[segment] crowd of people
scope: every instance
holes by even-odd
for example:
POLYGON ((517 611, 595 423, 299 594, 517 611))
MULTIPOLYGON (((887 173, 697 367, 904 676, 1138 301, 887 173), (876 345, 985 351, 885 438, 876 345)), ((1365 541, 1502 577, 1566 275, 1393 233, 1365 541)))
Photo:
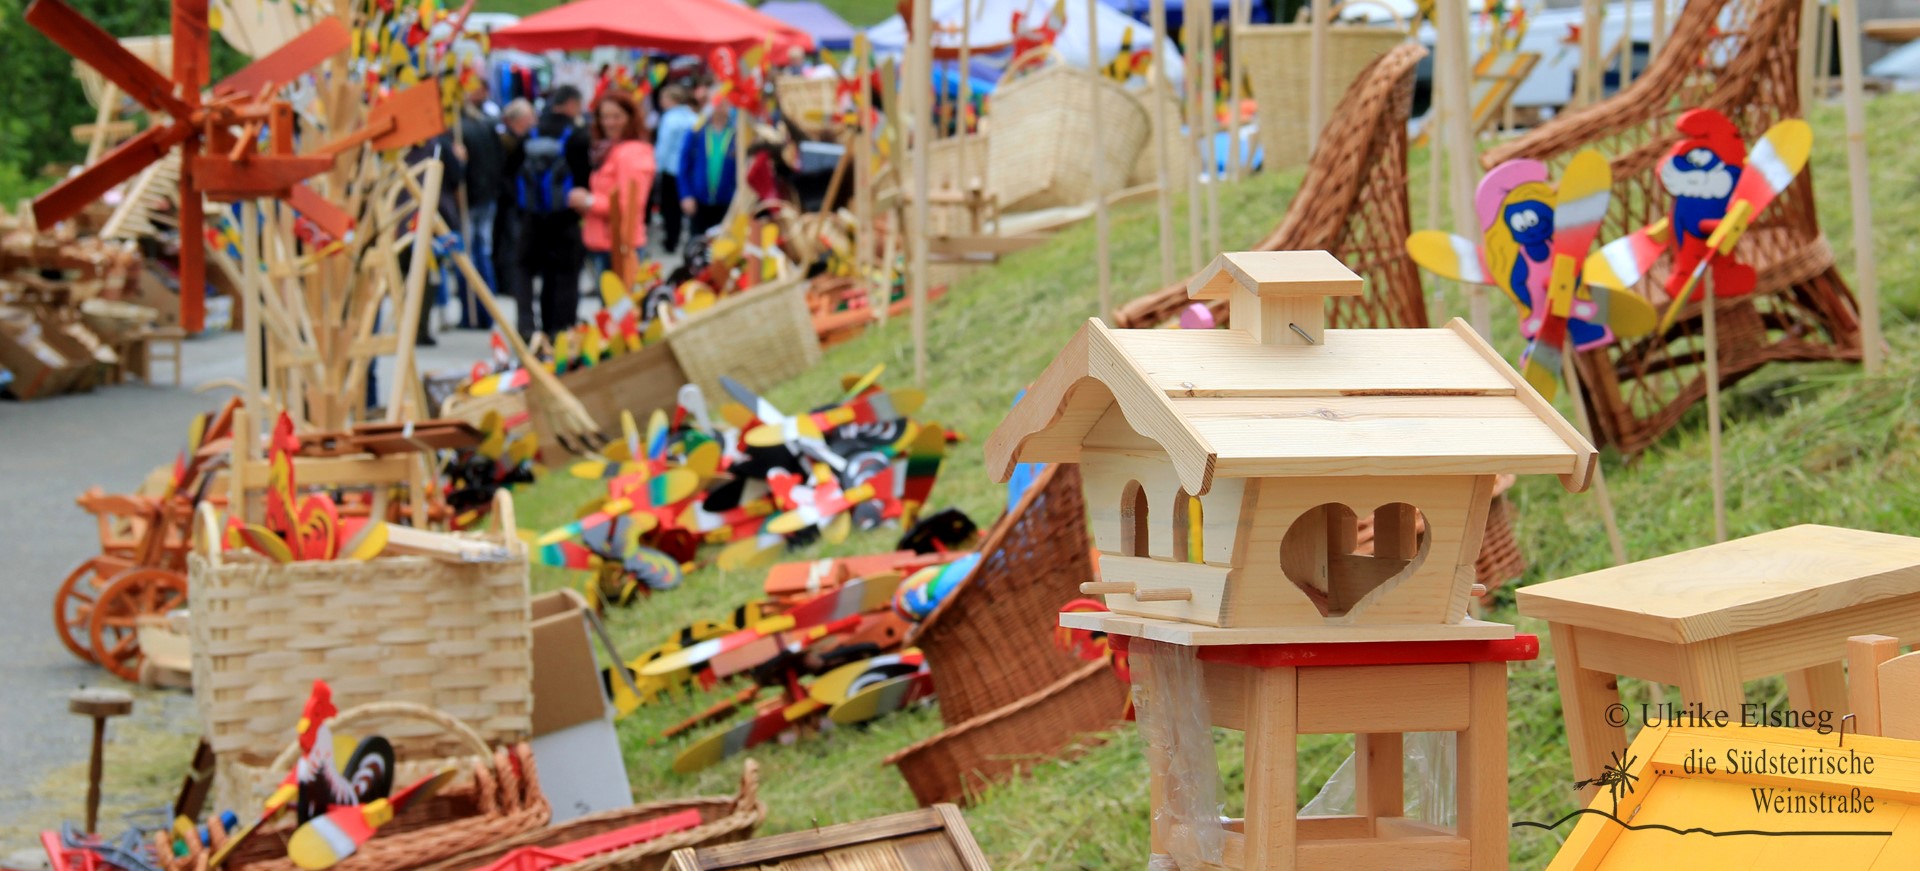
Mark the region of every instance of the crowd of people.
MULTIPOLYGON (((571 84, 552 89, 539 108, 522 97, 497 106, 484 79, 468 92, 457 125, 410 156, 410 160, 439 159, 447 166, 440 209, 450 225, 461 229, 461 241, 481 276, 500 295, 516 299, 517 329, 526 338, 537 332, 553 335, 578 322, 583 268, 597 275, 608 267, 613 246, 611 211, 616 190, 644 205, 630 222, 628 244, 642 256, 680 254, 724 218, 735 191, 734 123, 709 103, 709 84, 696 75, 670 81, 640 97, 618 88, 604 88, 590 99, 571 84), (659 221, 658 240, 649 240, 649 225, 659 221)), ((460 329, 492 330, 492 319, 473 300, 457 273, 448 270, 442 297, 458 303, 460 329)), ((424 316, 417 342, 435 344, 424 316)))

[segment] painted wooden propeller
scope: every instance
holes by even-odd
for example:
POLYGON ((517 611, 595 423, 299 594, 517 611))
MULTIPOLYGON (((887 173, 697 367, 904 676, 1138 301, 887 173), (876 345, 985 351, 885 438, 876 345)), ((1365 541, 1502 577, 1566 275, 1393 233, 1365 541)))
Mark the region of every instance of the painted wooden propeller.
POLYGON ((195 333, 204 326, 205 220, 202 197, 222 201, 268 196, 283 199, 321 230, 338 239, 347 238, 354 222, 345 212, 301 182, 330 169, 337 155, 366 141, 381 149, 404 147, 437 135, 443 126, 435 83, 427 82, 394 95, 373 110, 365 127, 308 154, 294 154, 295 119, 291 105, 268 96, 350 45, 352 36, 340 21, 328 18, 203 92, 209 73, 208 0, 172 0, 172 79, 163 76, 62 0, 34 0, 23 15, 28 22, 152 113, 155 124, 112 150, 85 170, 42 193, 32 204, 36 221, 43 230, 71 216, 177 148, 182 152, 179 199, 181 319, 184 328, 195 333), (261 152, 254 146, 264 132, 267 149, 261 152))

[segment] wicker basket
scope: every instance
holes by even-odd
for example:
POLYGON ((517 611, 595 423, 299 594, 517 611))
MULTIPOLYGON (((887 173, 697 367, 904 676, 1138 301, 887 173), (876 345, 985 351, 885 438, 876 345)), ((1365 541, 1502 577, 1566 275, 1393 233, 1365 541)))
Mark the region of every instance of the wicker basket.
MULTIPOLYGON (((1308 129, 1311 71, 1309 62, 1312 27, 1304 23, 1246 27, 1237 37, 1245 57, 1249 86, 1259 105, 1259 139, 1264 152, 1263 167, 1266 171, 1306 164, 1316 132, 1308 129)), ((1329 113, 1367 64, 1408 39, 1407 26, 1396 13, 1393 27, 1328 24, 1322 103, 1329 113)), ((1344 4, 1336 4, 1330 14, 1336 16, 1344 4)))
MULTIPOLYGON (((268 763, 290 736, 314 681, 325 679, 342 708, 374 702, 408 702, 445 713, 473 725, 483 746, 523 741, 531 729, 531 642, 527 559, 513 527, 512 502, 503 491, 495 501, 493 540, 507 543, 511 558, 498 563, 458 563, 417 556, 380 557, 367 562, 322 561, 275 564, 248 552, 219 553, 218 525, 209 506, 198 514, 200 546, 189 558, 194 695, 204 735, 215 754, 217 807, 256 807, 284 772, 268 763)), ((469 752, 474 741, 450 740, 441 723, 398 722, 385 733, 402 758, 460 756, 469 752)))
POLYGON ((1055 758, 1070 749, 1082 734, 1108 728, 1122 716, 1128 691, 1101 662, 1096 669, 1056 647, 1054 636, 1060 607, 1079 596, 1078 585, 1094 576, 1078 466, 1055 464, 1044 470, 1013 510, 997 522, 981 546, 982 560, 962 583, 902 644, 922 648, 935 671, 941 715, 949 730, 889 756, 922 802, 961 801, 977 784, 1003 778, 1037 759, 1055 758))
MULTIPOLYGON (((1188 174, 1194 171, 1194 157, 1185 146, 1185 139, 1182 133, 1182 108, 1170 85, 1159 89, 1160 98, 1166 105, 1167 137, 1169 148, 1169 179, 1183 183, 1188 174)), ((1158 184, 1157 150, 1159 141, 1157 132, 1151 126, 1156 117, 1150 87, 1128 91, 1147 114, 1149 121, 1149 136, 1130 172, 1126 183, 1127 187, 1158 184)))
POLYGON ((829 138, 835 125, 834 114, 837 86, 837 80, 830 78, 808 78, 797 76, 783 76, 774 80, 775 97, 783 117, 810 139, 824 140, 829 138))
POLYGON ((820 360, 821 350, 806 301, 807 281, 795 270, 794 274, 773 283, 730 296, 669 331, 666 337, 686 381, 698 385, 710 399, 726 396, 718 380, 723 374, 759 393, 811 368, 820 360))
POLYGON ((697 827, 558 867, 559 871, 655 871, 665 867, 669 854, 676 849, 748 840, 767 814, 767 806, 758 796, 757 762, 746 760, 738 796, 713 796, 663 800, 595 814, 507 838, 420 869, 424 871, 451 871, 481 867, 497 860, 512 850, 526 846, 554 847, 690 809, 699 811, 703 822, 697 827))
POLYGON ((1058 64, 999 86, 993 96, 990 113, 992 134, 988 142, 988 189, 1003 213, 1082 204, 1095 194, 1093 160, 1104 161, 1104 188, 1108 194, 1123 189, 1152 128, 1148 112, 1122 86, 1092 72, 1058 64), (1101 129, 1094 129, 1089 97, 1090 83, 1094 83, 1101 100, 1101 129), (1090 151, 1089 143, 1100 144, 1090 151))
MULTIPOLYGON (((539 789, 532 751, 524 742, 489 752, 472 729, 455 719, 419 706, 397 703, 379 703, 343 711, 334 720, 336 727, 359 726, 354 731, 371 733, 368 722, 398 716, 424 721, 443 728, 469 746, 467 755, 455 758, 423 759, 399 757, 394 783, 408 784, 452 765, 469 772, 432 797, 407 806, 352 856, 333 867, 339 871, 407 871, 540 828, 550 817, 550 806, 539 789)), ((241 844, 223 867, 237 871, 298 871, 287 856, 285 844, 297 825, 287 818, 241 844)), ((282 775, 294 765, 298 744, 287 746, 273 766, 282 775)))

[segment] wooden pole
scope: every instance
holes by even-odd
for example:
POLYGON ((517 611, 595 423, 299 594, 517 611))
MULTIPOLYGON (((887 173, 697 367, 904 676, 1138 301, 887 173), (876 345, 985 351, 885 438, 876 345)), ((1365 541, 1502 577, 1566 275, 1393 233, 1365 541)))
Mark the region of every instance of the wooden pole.
MULTIPOLYGON (((962 5, 961 41, 959 65, 958 100, 955 113, 956 122, 955 135, 959 138, 957 182, 958 192, 965 196, 974 188, 969 168, 969 143, 966 117, 971 105, 972 90, 970 73, 972 0, 963 0, 962 5)), ((978 224, 970 226, 970 233, 977 235, 982 231, 978 224)), ((972 218, 977 220, 979 216, 977 210, 972 212, 972 218)))
POLYGON ((1666 28, 1668 12, 1667 7, 1668 0, 1653 0, 1649 64, 1660 52, 1667 37, 1666 28))
MULTIPOLYGON (((1431 109, 1427 129, 1427 141, 1429 153, 1426 227, 1437 228, 1442 226, 1441 203, 1442 180, 1445 174, 1442 127, 1442 113, 1437 104, 1431 109)), ((1436 275, 1431 310, 1435 323, 1446 322, 1446 290, 1455 285, 1436 275)))
POLYGON ((1798 48, 1798 65, 1797 86, 1802 113, 1811 109, 1814 99, 1814 78, 1823 45, 1816 25, 1819 20, 1820 0, 1803 0, 1801 9, 1800 30, 1798 48))
POLYGON ((100 102, 97 108, 94 127, 91 133, 85 163, 90 165, 97 161, 106 148, 108 128, 116 119, 118 114, 115 110, 119 102, 120 93, 118 88, 113 82, 103 82, 99 96, 100 102))
MULTIPOLYGON (((1097 316, 1111 324, 1112 314, 1111 270, 1105 170, 1106 161, 1096 158, 1093 162, 1094 190, 1094 213, 1096 229, 1096 268, 1098 299, 1097 316)), ((1097 14, 1099 0, 1086 0, 1085 10, 1091 72, 1089 90, 1089 109, 1094 131, 1103 130, 1101 90, 1104 86, 1099 48, 1097 14)))
MULTIPOLYGON (((1616 513, 1605 477, 1603 463, 1596 459, 1594 466, 1593 484, 1615 565, 1624 565, 1627 561, 1623 538, 1619 528, 1616 513)), ((1575 351, 1571 342, 1567 342, 1562 349, 1563 377, 1568 387, 1570 400, 1575 410, 1576 425, 1581 433, 1590 443, 1595 441, 1575 359, 1575 351)))
POLYGON ((1202 259, 1202 241, 1204 217, 1203 196, 1199 179, 1200 162, 1198 158, 1200 121, 1198 115, 1200 104, 1199 63, 1193 48, 1200 41, 1196 38, 1197 24, 1192 8, 1187 8, 1182 31, 1189 35, 1185 41, 1183 85, 1186 124, 1183 142, 1187 158, 1186 185, 1188 196, 1188 271, 1196 272, 1205 266, 1206 261, 1202 259))
POLYGON ((1634 57, 1633 14, 1634 0, 1624 0, 1623 5, 1623 33, 1621 41, 1621 56, 1620 89, 1624 91, 1632 83, 1634 76, 1634 57))
POLYGON ((1200 0, 1200 37, 1197 41, 1201 53, 1198 110, 1201 120, 1201 153, 1204 170, 1204 188, 1207 216, 1204 253, 1207 260, 1220 251, 1220 205, 1219 194, 1220 168, 1216 150, 1218 124, 1214 88, 1216 76, 1213 5, 1212 0, 1200 0))
MULTIPOLYGON (((396 313, 398 347, 386 416, 388 421, 404 421, 403 410, 411 393, 409 386, 414 380, 414 351, 433 235, 433 229, 442 182, 443 165, 439 159, 429 159, 425 164, 425 174, 415 205, 420 218, 416 223, 400 311, 396 313)), ((423 416, 426 409, 415 409, 415 416, 423 416)))
POLYGON ((1581 106, 1591 105, 1599 100, 1604 91, 1599 82, 1602 72, 1601 45, 1601 30, 1604 24, 1604 8, 1601 0, 1582 0, 1583 19, 1581 45, 1579 100, 1581 106))
MULTIPOLYGON (((1457 235, 1470 239, 1479 238, 1473 208, 1472 187, 1477 176, 1474 144, 1471 127, 1468 44, 1465 0, 1439 0, 1437 7, 1437 49, 1436 70, 1442 74, 1436 81, 1437 104, 1440 110, 1438 135, 1447 136, 1445 151, 1448 165, 1453 223, 1457 235)), ((1467 287, 1470 324, 1484 337, 1491 338, 1491 312, 1487 290, 1482 284, 1467 287)))
POLYGON ((911 93, 908 123, 909 142, 901 145, 911 147, 913 171, 912 225, 908 229, 909 245, 909 289, 911 297, 915 384, 924 388, 926 381, 927 353, 926 349, 928 240, 928 201, 930 190, 929 137, 925 134, 932 103, 930 0, 913 0, 913 24, 910 51, 911 69, 900 88, 911 93))
POLYGON ((1228 128, 1229 150, 1227 167, 1230 179, 1238 183, 1246 169, 1242 162, 1239 87, 1241 80, 1241 62, 1240 47, 1237 41, 1242 29, 1246 24, 1249 0, 1230 0, 1227 40, 1228 65, 1226 95, 1228 110, 1228 128))
POLYGON ((885 311, 889 303, 886 289, 874 285, 870 280, 876 230, 873 212, 872 189, 872 168, 873 144, 870 126, 871 102, 871 71, 869 60, 871 49, 865 34, 857 32, 854 39, 856 89, 855 94, 856 116, 854 150, 854 201, 855 223, 854 237, 856 285, 864 289, 871 309, 877 314, 885 311))
POLYGON ((1314 154, 1326 116, 1327 108, 1325 104, 1327 47, 1330 7, 1329 0, 1312 0, 1309 61, 1308 140, 1308 155, 1314 154))
POLYGON ((1722 455, 1721 397, 1716 318, 1717 301, 1710 276, 1703 281, 1703 299, 1702 304, 1705 369, 1712 496, 1714 516, 1715 543, 1727 540, 1727 520, 1722 455))
POLYGON ((1161 266, 1161 282, 1164 286, 1176 280, 1171 190, 1170 142, 1166 104, 1171 93, 1166 74, 1166 24, 1164 0, 1150 0, 1150 24, 1153 42, 1153 73, 1149 81, 1152 97, 1158 195, 1159 242, 1161 266))
POLYGON ((1882 333, 1873 238, 1871 184, 1869 173, 1861 57, 1862 40, 1856 0, 1837 0, 1839 15, 1839 47, 1847 132, 1847 150, 1852 208, 1853 245, 1856 271, 1854 289, 1860 307, 1864 365, 1869 374, 1878 374, 1883 367, 1882 333))
POLYGON ((252 420, 264 420, 261 393, 266 381, 262 328, 264 297, 260 287, 259 256, 261 230, 258 209, 258 199, 247 199, 242 202, 241 223, 237 236, 241 249, 241 273, 238 291, 242 308, 242 326, 246 369, 245 390, 241 399, 252 420))

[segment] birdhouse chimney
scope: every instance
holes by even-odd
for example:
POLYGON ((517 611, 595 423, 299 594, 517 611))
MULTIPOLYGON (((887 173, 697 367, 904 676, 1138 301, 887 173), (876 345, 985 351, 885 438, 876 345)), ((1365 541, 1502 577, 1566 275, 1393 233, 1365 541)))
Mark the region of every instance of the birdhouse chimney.
POLYGON ((1260 343, 1270 345, 1315 345, 1321 343, 1325 325, 1325 297, 1361 295, 1364 280, 1327 251, 1223 252, 1187 286, 1192 300, 1229 300, 1231 327, 1248 332, 1260 343))

